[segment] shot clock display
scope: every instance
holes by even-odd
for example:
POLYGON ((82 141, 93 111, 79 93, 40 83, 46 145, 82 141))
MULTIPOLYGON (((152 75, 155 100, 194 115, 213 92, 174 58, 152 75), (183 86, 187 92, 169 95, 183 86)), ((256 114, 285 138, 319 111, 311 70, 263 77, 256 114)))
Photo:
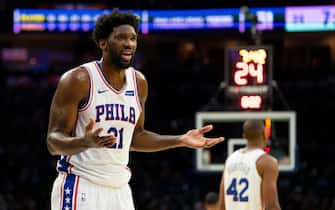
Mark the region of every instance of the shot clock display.
POLYGON ((272 46, 240 46, 226 49, 225 83, 227 84, 226 92, 228 97, 238 99, 239 108, 246 109, 261 109, 265 108, 265 102, 268 98, 271 90, 272 76, 272 46))

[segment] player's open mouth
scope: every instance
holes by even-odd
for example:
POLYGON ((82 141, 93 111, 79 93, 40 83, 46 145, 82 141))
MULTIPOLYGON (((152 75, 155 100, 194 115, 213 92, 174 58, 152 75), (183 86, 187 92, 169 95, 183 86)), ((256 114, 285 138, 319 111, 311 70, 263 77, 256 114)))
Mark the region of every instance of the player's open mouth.
POLYGON ((133 55, 133 53, 129 52, 123 52, 121 55, 121 59, 123 60, 130 61, 133 55))

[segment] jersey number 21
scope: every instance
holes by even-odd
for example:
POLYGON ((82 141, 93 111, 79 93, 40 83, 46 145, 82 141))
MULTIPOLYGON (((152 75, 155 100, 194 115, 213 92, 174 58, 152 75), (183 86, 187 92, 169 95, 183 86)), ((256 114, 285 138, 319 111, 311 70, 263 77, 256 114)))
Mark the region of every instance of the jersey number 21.
POLYGON ((124 128, 122 128, 118 130, 117 128, 113 127, 112 127, 108 129, 107 133, 109 134, 111 133, 117 138, 117 142, 116 142, 109 148, 118 149, 122 149, 123 147, 123 134, 124 128))

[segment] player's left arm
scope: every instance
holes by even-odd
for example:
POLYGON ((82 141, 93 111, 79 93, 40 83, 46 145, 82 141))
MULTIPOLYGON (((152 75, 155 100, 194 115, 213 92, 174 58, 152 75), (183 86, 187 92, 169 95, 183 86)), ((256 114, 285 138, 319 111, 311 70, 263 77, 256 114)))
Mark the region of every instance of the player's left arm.
POLYGON ((138 88, 139 93, 141 100, 142 107, 142 111, 139 118, 134 131, 131 147, 131 151, 152 152, 170 149, 173 148, 186 146, 187 147, 196 148, 211 147, 220 142, 223 141, 223 137, 215 138, 207 138, 203 137, 203 134, 213 129, 212 125, 209 125, 199 129, 189 130, 186 134, 182 135, 161 135, 144 129, 145 115, 145 104, 147 99, 148 93, 148 84, 145 78, 142 73, 137 72, 138 88))
POLYGON ((269 155, 265 155, 259 159, 257 163, 257 169, 259 173, 262 178, 261 188, 263 201, 266 210, 281 210, 278 197, 277 183, 279 171, 278 168, 278 163, 276 159, 269 155))
POLYGON ((225 195, 224 180, 224 173, 222 173, 222 176, 220 185, 219 200, 219 210, 226 210, 225 205, 225 195))

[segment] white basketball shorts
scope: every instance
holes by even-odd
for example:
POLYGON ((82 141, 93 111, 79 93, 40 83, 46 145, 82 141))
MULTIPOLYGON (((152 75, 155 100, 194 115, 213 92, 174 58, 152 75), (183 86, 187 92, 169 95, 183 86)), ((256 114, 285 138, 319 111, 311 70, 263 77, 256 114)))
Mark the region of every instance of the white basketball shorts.
POLYGON ((60 173, 54 182, 51 197, 51 210, 135 210, 132 197, 132 193, 128 184, 120 188, 114 188, 97 185, 86 180, 76 175, 63 173, 60 173))

